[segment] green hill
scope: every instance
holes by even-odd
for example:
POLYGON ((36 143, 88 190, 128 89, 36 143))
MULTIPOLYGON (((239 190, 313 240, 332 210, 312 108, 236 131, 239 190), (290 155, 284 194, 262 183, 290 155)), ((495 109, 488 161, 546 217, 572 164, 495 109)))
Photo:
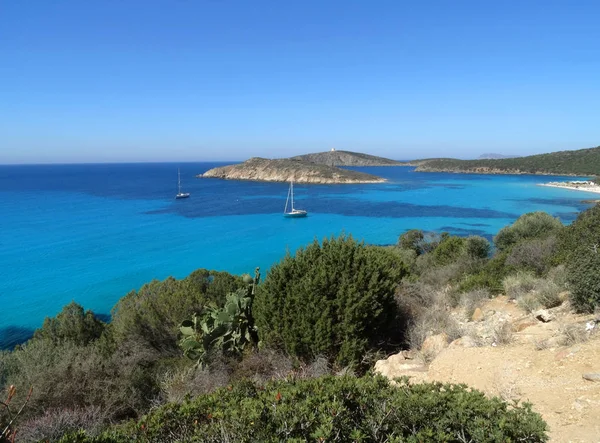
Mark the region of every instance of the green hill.
POLYGON ((402 164, 401 162, 381 157, 366 154, 340 150, 333 150, 329 151, 308 154, 292 157, 293 160, 307 161, 313 163, 331 166, 354 166, 358 167, 365 166, 398 166, 402 164))
POLYGON ((484 173, 495 174, 524 174, 589 175, 600 175, 600 145, 599 147, 569 151, 562 151, 516 158, 473 160, 461 160, 448 158, 416 160, 408 164, 417 166, 417 171, 426 172, 484 173))

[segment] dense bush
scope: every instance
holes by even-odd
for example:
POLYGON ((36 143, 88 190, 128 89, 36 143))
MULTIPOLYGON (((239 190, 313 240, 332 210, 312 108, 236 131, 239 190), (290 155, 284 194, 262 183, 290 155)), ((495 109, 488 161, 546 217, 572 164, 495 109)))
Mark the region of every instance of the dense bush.
POLYGON ((398 283, 406 273, 405 265, 392 250, 366 246, 348 237, 325 239, 321 245, 316 241, 304 249, 298 250, 295 256, 287 255, 282 261, 271 268, 264 282, 259 287, 254 304, 254 314, 261 341, 267 345, 281 348, 292 355, 305 359, 310 359, 318 355, 325 355, 332 361, 345 365, 359 361, 367 350, 378 347, 393 338, 392 328, 396 319, 396 306, 394 300, 394 293, 398 283))
POLYGON ((502 281, 509 273, 513 271, 512 267, 506 264, 507 252, 497 252, 491 259, 482 263, 480 267, 474 269, 474 271, 463 279, 458 286, 459 292, 467 292, 479 289, 486 289, 493 293, 498 293, 502 291, 502 281))
POLYGON ((81 415, 88 421, 97 421, 96 425, 141 415, 160 397, 161 388, 160 383, 166 373, 183 370, 193 364, 182 357, 176 343, 179 323, 195 309, 201 310, 204 303, 222 304, 226 293, 243 285, 242 278, 219 272, 199 270, 182 280, 168 279, 163 282, 153 282, 125 297, 116 307, 113 323, 106 325, 75 303, 68 304, 55 318, 47 318, 41 328, 36 331, 33 338, 13 351, 0 354, 0 381, 2 387, 12 385, 17 388, 17 402, 23 401, 30 387, 33 386, 32 396, 20 419, 26 420, 40 430, 46 429, 51 417, 68 422, 79 418, 78 412, 95 408, 99 413, 81 415), (53 410, 51 415, 42 415, 53 410))
POLYGON ((557 263, 566 263, 571 256, 582 247, 591 249, 595 246, 600 250, 600 204, 595 206, 581 213, 573 223, 560 232, 558 239, 558 249, 555 261, 557 263))
POLYGON ((117 342, 137 338, 163 354, 178 355, 177 336, 181 322, 189 318, 192 313, 201 313, 207 304, 212 303, 222 306, 228 293, 233 292, 245 286, 241 277, 222 272, 210 271, 201 269, 195 271, 186 278, 179 281, 171 276, 163 281, 153 281, 145 285, 138 291, 132 291, 120 300, 113 310, 113 319, 111 325, 117 342))
POLYGON ((85 345, 99 338, 102 334, 106 325, 101 321, 97 319, 91 311, 84 312, 84 308, 74 302, 72 302, 63 308, 61 312, 54 318, 47 317, 44 322, 42 327, 34 332, 34 339, 45 339, 57 342, 68 341, 78 345, 85 345))
POLYGON ((600 307, 600 251, 596 251, 591 249, 580 248, 577 255, 572 257, 567 265, 569 287, 571 291, 571 302, 574 308, 580 312, 593 312, 596 308, 600 307))
POLYGON ((543 275, 551 267, 556 250, 556 236, 552 236, 542 239, 534 239, 521 241, 513 246, 507 257, 506 264, 512 266, 516 269, 531 271, 535 273, 539 276, 543 275))
POLYGON ((525 441, 532 443, 547 441, 546 425, 538 414, 533 412, 529 405, 509 406, 498 398, 488 398, 482 393, 462 385, 452 385, 437 383, 408 385, 405 380, 397 387, 382 377, 367 376, 362 378, 328 376, 316 379, 279 381, 262 386, 248 382, 240 383, 188 402, 164 406, 137 422, 107 432, 96 438, 87 436, 83 433, 64 437, 62 443, 161 442, 174 441, 223 442, 337 441, 386 442, 459 442, 463 441, 492 442, 525 441))
POLYGON ((398 246, 402 249, 413 250, 419 255, 431 252, 438 246, 440 242, 447 238, 449 234, 445 232, 439 234, 435 232, 427 232, 417 229, 411 229, 400 235, 398 242, 398 246))
POLYGON ((466 251, 468 256, 475 259, 484 259, 488 257, 490 253, 491 246, 488 240, 482 237, 478 236, 469 236, 466 240, 466 251))
POLYGON ((460 257, 466 254, 466 239, 456 236, 448 236, 442 240, 432 253, 437 265, 447 265, 453 263, 460 257))
POLYGON ((564 227, 561 222, 557 219, 544 212, 534 212, 525 214, 518 218, 512 225, 502 228, 494 238, 494 242, 498 249, 502 251, 506 251, 521 241, 536 238, 545 238, 560 233, 564 227))

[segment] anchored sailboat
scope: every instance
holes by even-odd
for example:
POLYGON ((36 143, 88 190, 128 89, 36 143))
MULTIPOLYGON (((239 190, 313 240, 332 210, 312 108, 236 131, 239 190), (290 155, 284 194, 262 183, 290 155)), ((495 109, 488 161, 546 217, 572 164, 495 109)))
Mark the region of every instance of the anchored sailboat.
POLYGON ((299 209, 294 208, 294 199, 293 182, 291 180, 285 207, 284 210, 284 216, 290 218, 298 218, 307 216, 307 211, 299 209), (288 205, 291 201, 291 209, 292 210, 288 211, 288 205))
POLYGON ((190 195, 190 193, 182 193, 181 190, 180 171, 178 168, 178 193, 177 193, 175 198, 178 199, 188 198, 190 195))

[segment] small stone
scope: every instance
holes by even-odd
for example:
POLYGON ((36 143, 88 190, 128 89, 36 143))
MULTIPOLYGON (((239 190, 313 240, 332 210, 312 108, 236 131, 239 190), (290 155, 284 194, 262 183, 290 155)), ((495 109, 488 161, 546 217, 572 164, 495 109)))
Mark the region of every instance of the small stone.
POLYGON ((482 310, 480 308, 476 308, 474 311, 471 319, 475 322, 479 322, 483 320, 485 317, 482 310))
POLYGON ((411 360, 415 358, 414 352, 411 350, 405 350, 401 352, 402 356, 407 360, 411 360))
POLYGON ((581 376, 586 380, 594 382, 600 382, 600 373, 586 373, 581 376))
POLYGON ((552 321, 555 317, 551 313, 544 309, 543 309, 536 312, 535 312, 534 316, 536 319, 545 323, 552 321))

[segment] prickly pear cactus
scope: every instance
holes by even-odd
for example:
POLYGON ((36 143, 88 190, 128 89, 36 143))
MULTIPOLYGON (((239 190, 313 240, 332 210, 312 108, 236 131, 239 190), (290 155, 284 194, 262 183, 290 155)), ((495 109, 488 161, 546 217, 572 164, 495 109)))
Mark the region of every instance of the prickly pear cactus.
POLYGON ((187 357, 204 363, 208 352, 212 350, 218 350, 230 354, 240 354, 248 343, 258 343, 258 337, 252 314, 252 305, 256 288, 260 278, 259 268, 256 268, 254 279, 249 274, 243 277, 247 287, 227 295, 225 305, 220 309, 213 306, 207 308, 201 317, 194 315, 192 319, 184 321, 180 327, 180 339, 179 344, 183 352, 187 357))

